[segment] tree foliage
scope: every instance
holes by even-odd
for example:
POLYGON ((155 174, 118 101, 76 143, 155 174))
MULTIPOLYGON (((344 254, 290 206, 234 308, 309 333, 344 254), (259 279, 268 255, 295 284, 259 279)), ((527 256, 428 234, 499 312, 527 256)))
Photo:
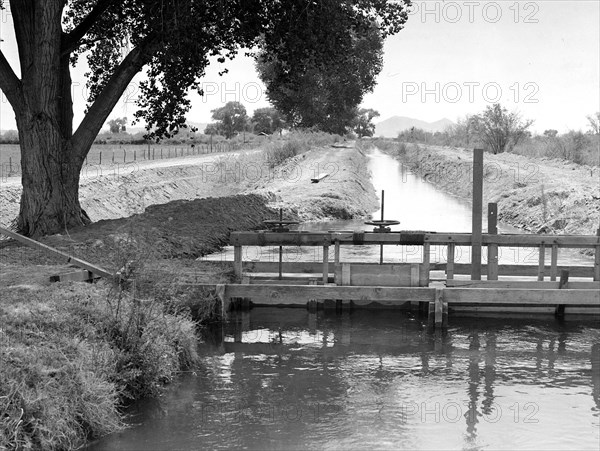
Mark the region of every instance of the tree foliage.
POLYGON ((254 127, 254 133, 259 134, 265 134, 269 135, 281 130, 285 127, 285 122, 280 112, 276 108, 270 107, 260 108, 255 110, 252 117, 252 123, 254 127))
MULTIPOLYGON (((82 166, 94 140, 133 78, 140 72, 146 73, 140 87, 136 119, 144 121, 150 138, 170 137, 185 125, 185 116, 191 106, 188 93, 195 90, 201 93, 200 83, 211 57, 217 57, 222 63, 242 49, 263 48, 271 61, 277 61, 287 67, 309 67, 315 70, 330 66, 331 58, 340 64, 341 55, 351 55, 346 61, 357 55, 349 51, 357 38, 376 26, 382 36, 399 31, 407 17, 407 2, 376 0, 203 0, 0 0, 0 7, 9 3, 19 52, 19 71, 15 71, 0 50, 0 87, 14 110, 20 136, 23 191, 16 229, 27 236, 42 235, 89 223, 91 218, 82 210, 78 199, 79 179, 82 166), (74 131, 70 66, 85 57, 90 70, 86 75, 89 95, 86 115, 74 131), (321 14, 334 21, 324 24, 321 14), (299 24, 310 25, 305 30, 299 24)), ((342 94, 350 80, 342 77, 338 88, 342 94)))
MULTIPOLYGON (((318 2, 293 3, 282 19, 276 25, 275 33, 265 36, 262 49, 257 59, 257 69, 260 77, 267 87, 266 93, 271 103, 285 115, 288 124, 293 127, 314 128, 333 133, 344 133, 354 120, 357 108, 365 94, 374 88, 376 77, 382 69, 383 39, 387 34, 399 32, 407 18, 405 9, 409 2, 398 2, 388 6, 387 13, 376 17, 347 2, 332 0, 323 0, 318 2), (290 39, 281 39, 288 32, 290 39)), ((378 2, 381 6, 387 2, 378 2)))
POLYGON ((366 136, 370 137, 374 135, 375 129, 375 124, 371 123, 373 119, 381 115, 375 110, 362 108, 357 111, 353 125, 355 132, 359 138, 366 136))
POLYGON ((232 138, 236 133, 244 131, 247 128, 249 121, 245 107, 239 102, 233 101, 225 104, 223 107, 212 110, 212 117, 216 122, 208 126, 215 126, 217 134, 223 135, 228 139, 232 138))
POLYGON ((519 114, 515 112, 509 112, 499 104, 487 106, 485 111, 477 115, 471 116, 470 121, 471 126, 481 141, 488 150, 495 154, 510 150, 524 137, 528 134, 527 129, 533 124, 533 120, 522 120, 519 114))
POLYGON ((127 118, 125 117, 121 117, 123 118, 118 118, 108 121, 107 123, 109 127, 110 132, 116 134, 116 133, 125 132, 126 130, 127 118))

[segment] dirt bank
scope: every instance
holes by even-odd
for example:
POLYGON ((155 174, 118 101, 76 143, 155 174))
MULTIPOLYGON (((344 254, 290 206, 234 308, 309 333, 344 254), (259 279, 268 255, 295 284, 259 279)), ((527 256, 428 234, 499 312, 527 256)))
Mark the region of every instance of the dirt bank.
MULTIPOLYGON (((500 221, 533 233, 570 234, 595 234, 600 225, 600 168, 579 165, 564 161, 545 159, 533 159, 518 155, 506 153, 496 155, 484 153, 484 208, 489 201, 498 203, 500 221)), ((389 150, 416 173, 443 190, 470 201, 472 196, 472 150, 444 147, 407 144, 404 151, 389 150)))

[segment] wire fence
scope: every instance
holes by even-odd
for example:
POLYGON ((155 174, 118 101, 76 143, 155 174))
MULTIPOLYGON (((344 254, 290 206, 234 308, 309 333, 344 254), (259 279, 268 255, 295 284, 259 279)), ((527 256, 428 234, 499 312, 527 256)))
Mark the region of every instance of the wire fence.
MULTIPOLYGON (((248 149, 257 145, 250 142, 236 142, 223 141, 212 143, 197 143, 180 146, 175 145, 171 146, 157 147, 149 145, 124 145, 114 149, 109 146, 98 145, 93 147, 86 157, 82 170, 85 171, 86 167, 104 165, 108 166, 143 161, 149 161, 217 153, 222 153, 248 149)), ((18 157, 10 155, 0 165, 0 180, 5 180, 9 177, 16 177, 21 176, 21 163, 18 157)))

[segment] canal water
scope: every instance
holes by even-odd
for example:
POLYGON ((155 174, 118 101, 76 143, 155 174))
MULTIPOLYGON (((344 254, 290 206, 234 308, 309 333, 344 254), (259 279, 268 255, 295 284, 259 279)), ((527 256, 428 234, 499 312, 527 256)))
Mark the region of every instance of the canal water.
MULTIPOLYGON (((182 376, 162 398, 136 403, 128 412, 129 430, 106 437, 90 446, 90 450, 311 449, 598 449, 600 442, 600 325, 594 320, 509 317, 477 319, 453 318, 446 333, 428 334, 425 320, 411 313, 394 311, 309 312, 305 309, 264 308, 234 314, 223 326, 205 329, 198 346, 203 357, 199 369, 182 376)), ((376 151, 370 160, 376 188, 386 190, 386 218, 401 220, 400 229, 468 232, 470 228, 470 207, 409 174, 399 183, 404 192, 395 191, 394 180, 404 175, 401 166, 376 151), (437 201, 425 206, 425 199, 437 201)), ((365 225, 361 221, 312 225, 312 230, 354 230, 365 225)), ((421 259, 406 250, 385 250, 389 261, 421 259)), ((378 247, 367 253, 360 247, 343 256, 347 259, 379 257, 378 247)))

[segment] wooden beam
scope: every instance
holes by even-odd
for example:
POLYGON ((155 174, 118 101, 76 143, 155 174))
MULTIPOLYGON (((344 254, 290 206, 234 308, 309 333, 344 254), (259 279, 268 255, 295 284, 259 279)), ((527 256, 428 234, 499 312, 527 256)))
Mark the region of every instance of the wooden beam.
POLYGON ((561 290, 531 289, 501 289, 479 288, 447 288, 444 294, 445 299, 448 303, 497 304, 554 304, 577 305, 587 305, 600 306, 600 290, 570 289, 561 290))
POLYGON ((449 279, 453 279, 454 277, 454 271, 455 249, 455 244, 450 242, 447 246, 447 257, 446 274, 446 278, 449 279))
POLYGON ((471 271, 471 280, 481 280, 481 258, 482 236, 482 210, 483 188, 483 149, 474 149, 473 154, 473 172, 472 195, 472 237, 471 244, 472 248, 471 255, 471 260, 472 264, 471 271))
POLYGON ((234 246, 234 272, 235 276, 238 281, 241 280, 243 267, 242 252, 242 247, 241 245, 238 245, 234 246))
POLYGON ((431 257, 430 248, 430 244, 426 242, 423 246, 423 261, 422 266, 426 281, 425 285, 429 285, 430 269, 430 255, 431 257))
MULTIPOLYGON (((600 281, 600 244, 597 244, 595 248, 595 253, 594 274, 594 280, 596 281, 600 281)), ((600 238, 600 227, 599 229, 598 227, 596 236, 600 238)))
POLYGON ((21 235, 3 227, 0 227, 0 233, 10 237, 33 249, 39 250, 47 254, 58 258, 65 261, 65 262, 87 270, 98 276, 109 278, 114 278, 114 274, 102 268, 81 259, 79 259, 67 253, 63 252, 32 239, 21 235))
MULTIPOLYGON (((527 288, 534 289, 561 289, 559 281, 542 281, 510 281, 484 280, 480 281, 460 280, 447 280, 445 285, 449 288, 459 287, 464 288, 506 288, 515 289, 519 288, 523 289, 527 288)), ((569 282, 562 288, 567 289, 577 289, 600 290, 600 282, 569 282)))
MULTIPOLYGON (((272 245, 307 246, 314 246, 333 245, 337 239, 342 244, 352 244, 357 245, 354 232, 305 232, 231 232, 231 245, 247 245, 268 246, 272 245)), ((501 247, 537 247, 543 243, 547 245, 555 244, 560 248, 594 248, 600 245, 600 237, 595 236, 559 235, 507 234, 496 235, 482 234, 482 245, 497 244, 501 247)), ((466 246, 472 245, 472 235, 467 233, 448 233, 412 232, 408 231, 398 232, 394 231, 387 233, 361 232, 362 245, 421 245, 427 242, 433 245, 446 245, 450 243, 466 246)))
POLYGON ((539 248, 538 269, 538 281, 542 281, 544 280, 545 258, 545 247, 542 243, 539 248))
MULTIPOLYGON (((537 276, 538 272, 538 266, 526 265, 499 265, 499 274, 503 276, 537 276)), ((569 269, 572 277, 587 277, 592 278, 594 268, 591 266, 557 266, 557 270, 569 269)), ((470 274, 471 268, 471 264, 458 264, 454 263, 454 274, 470 274)), ((430 266, 432 271, 446 269, 446 263, 434 263, 430 266)), ((487 265, 482 265, 482 270, 487 270, 487 265)), ((546 266, 544 270, 550 270, 550 266, 546 266)))
POLYGON ((277 305, 282 304, 300 304, 305 303, 312 299, 335 299, 374 302, 384 302, 388 305, 399 304, 409 301, 417 301, 430 302, 434 300, 435 288, 389 287, 361 287, 329 285, 325 286, 319 285, 249 285, 227 284, 226 289, 226 298, 249 297, 256 303, 277 305))
MULTIPOLYGON (((568 285, 569 271, 567 270, 562 270, 561 272, 559 284, 559 289, 562 290, 566 289, 567 283, 568 285)), ((555 311, 555 315, 559 317, 563 317, 565 313, 565 304, 559 304, 558 306, 557 304, 555 311)))
POLYGON ((326 284, 328 283, 329 265, 329 246, 323 246, 323 260, 322 271, 323 283, 326 284))
POLYGON ((550 276, 550 280, 552 281, 556 281, 557 276, 558 254, 558 246, 555 244, 553 244, 551 250, 551 257, 550 276))
MULTIPOLYGON (((498 280, 498 244, 488 244, 487 247, 488 255, 487 278, 489 280, 498 280)), ((497 203, 488 203, 488 235, 497 235, 498 231, 497 226, 497 203)))

